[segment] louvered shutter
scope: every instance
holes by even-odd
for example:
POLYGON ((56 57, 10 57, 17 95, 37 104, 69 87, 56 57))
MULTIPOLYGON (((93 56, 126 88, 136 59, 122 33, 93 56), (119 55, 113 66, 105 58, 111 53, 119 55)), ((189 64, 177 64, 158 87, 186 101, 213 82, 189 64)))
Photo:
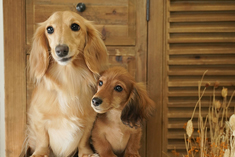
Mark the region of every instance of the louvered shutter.
MULTIPOLYGON (((219 87, 216 91, 217 99, 220 99, 220 93, 223 86, 228 88, 228 96, 231 96, 234 89, 235 81, 235 0, 167 0, 166 19, 166 59, 165 57, 166 73, 165 92, 163 102, 164 110, 168 112, 163 114, 164 121, 166 121, 164 128, 167 132, 163 140, 168 144, 164 146, 168 153, 175 149, 178 152, 185 152, 184 136, 185 132, 183 128, 184 124, 191 118, 194 107, 198 99, 198 82, 205 71, 208 70, 202 84, 205 85, 208 81, 212 86, 216 80, 220 82, 219 87)), ((202 114, 205 118, 208 112, 208 107, 210 103, 212 94, 212 87, 209 87, 202 100, 202 114)), ((194 128, 197 129, 197 111, 194 120, 194 128)), ((234 106, 234 100, 230 106, 234 106)))

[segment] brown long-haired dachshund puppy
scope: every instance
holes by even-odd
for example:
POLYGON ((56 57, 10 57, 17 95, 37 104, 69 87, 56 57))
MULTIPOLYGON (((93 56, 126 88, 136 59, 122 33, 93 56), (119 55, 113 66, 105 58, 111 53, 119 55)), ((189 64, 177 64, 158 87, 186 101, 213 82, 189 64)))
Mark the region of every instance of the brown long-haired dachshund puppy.
POLYGON ((124 68, 118 67, 113 67, 103 72, 100 77, 98 83, 98 89, 97 93, 93 96, 92 101, 92 106, 95 111, 99 113, 92 132, 92 139, 94 147, 98 154, 102 157, 114 157, 118 156, 131 157, 139 157, 138 149, 140 148, 140 142, 142 131, 140 125, 142 120, 153 111, 154 107, 154 103, 148 96, 144 86, 139 83, 136 83, 134 79, 124 68))
POLYGON ((91 155, 94 154, 89 145, 89 139, 95 118, 97 114, 90 105, 90 101, 95 91, 97 81, 97 77, 101 71, 105 69, 105 65, 107 58, 107 50, 98 32, 91 23, 83 18, 75 12, 66 11, 64 12, 56 12, 47 20, 39 25, 35 33, 29 60, 30 75, 36 80, 36 86, 33 93, 30 108, 28 114, 28 128, 27 137, 28 145, 33 151, 32 157, 48 157, 51 149, 54 155, 62 157, 68 156, 76 150, 79 149, 79 157, 91 155))

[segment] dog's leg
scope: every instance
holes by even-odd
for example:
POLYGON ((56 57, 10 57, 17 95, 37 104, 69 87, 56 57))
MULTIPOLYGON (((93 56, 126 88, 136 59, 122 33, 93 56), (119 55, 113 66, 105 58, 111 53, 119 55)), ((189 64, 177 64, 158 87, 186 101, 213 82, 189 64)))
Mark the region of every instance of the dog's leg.
MULTIPOLYGON (((98 134, 94 133, 93 135, 92 133, 92 139, 94 147, 96 151, 99 155, 101 157, 117 157, 113 152, 111 144, 106 140, 108 139, 106 139, 104 134, 98 134)), ((96 132, 95 128, 93 131, 96 132)))
POLYGON ((49 138, 47 133, 44 127, 45 126, 41 124, 41 125, 34 126, 34 128, 33 128, 35 133, 36 139, 36 147, 34 152, 32 156, 30 157, 48 157, 50 152, 49 147, 49 138))
POLYGON ((139 150, 140 146, 140 141, 142 133, 140 127, 139 130, 133 134, 131 135, 126 147, 124 157, 140 157, 138 150, 139 150))
MULTIPOLYGON (((94 121, 89 121, 86 123, 86 127, 85 127, 83 135, 79 143, 78 148, 78 153, 79 151, 78 156, 81 157, 85 157, 93 154, 93 152, 91 148, 90 149, 90 144, 89 139, 90 141, 91 132, 93 125, 94 121)), ((96 114, 94 111, 94 115, 90 115, 91 117, 95 117, 94 118, 90 118, 94 120, 96 116, 96 114)))

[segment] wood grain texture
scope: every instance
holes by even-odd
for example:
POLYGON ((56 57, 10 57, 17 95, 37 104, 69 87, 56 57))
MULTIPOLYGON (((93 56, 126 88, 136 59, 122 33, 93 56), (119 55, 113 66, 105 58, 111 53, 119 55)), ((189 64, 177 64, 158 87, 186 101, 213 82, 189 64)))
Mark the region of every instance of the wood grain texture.
POLYGON ((153 117, 148 120, 147 127, 147 157, 161 157, 162 155, 163 146, 166 144, 162 142, 163 136, 163 99, 163 78, 164 46, 164 33, 165 28, 164 27, 164 0, 157 1, 150 1, 150 20, 148 24, 148 65, 148 84, 149 94, 151 98, 155 101, 156 105, 156 111, 153 117))
MULTIPOLYGON (((165 37, 166 43, 166 55, 164 63, 166 68, 164 69, 166 80, 164 83, 164 90, 165 95, 163 96, 164 102, 164 132, 167 136, 164 136, 164 150, 170 155, 172 155, 171 151, 176 149, 176 151, 185 154, 184 137, 180 134, 184 133, 183 122, 187 122, 192 115, 193 107, 196 103, 198 99, 198 82, 205 71, 208 70, 202 83, 202 90, 206 84, 210 84, 203 97, 202 104, 202 116, 206 117, 208 113, 208 108, 211 103, 212 92, 215 82, 218 81, 219 85, 215 92, 215 100, 222 100, 221 93, 222 87, 228 88, 228 100, 234 90, 235 81, 235 65, 234 61, 235 57, 235 33, 234 35, 235 19, 235 1, 209 0, 211 1, 189 1, 187 2, 179 0, 167 0, 167 10, 165 11, 167 16, 165 37)), ((230 105, 232 113, 234 111, 235 101, 233 100, 230 105)), ((194 118, 198 116, 198 111, 196 110, 194 118)), ((194 123, 198 123, 196 119, 194 123)))
MULTIPOLYGON (((135 10, 136 14, 134 15, 129 14, 129 19, 132 19, 131 23, 133 23, 129 25, 129 32, 132 32, 133 35, 136 39, 136 43, 135 50, 136 54, 135 55, 136 63, 135 67, 132 68, 137 70, 136 71, 135 77, 137 81, 147 83, 147 54, 147 30, 146 11, 146 0, 133 0, 128 3, 133 6, 137 5, 136 6, 136 10, 132 7, 133 12, 135 10), (130 4, 130 3, 134 3, 135 4, 130 4), (135 22, 136 24, 135 26, 134 24, 135 22), (133 20, 133 19, 135 19, 137 20, 133 20)), ((147 127, 145 122, 143 125, 143 132, 141 142, 141 146, 140 153, 141 157, 148 157, 147 152, 147 127)))
POLYGON ((6 157, 15 157, 19 156, 21 151, 24 140, 26 121, 26 55, 24 50, 25 42, 25 1, 23 0, 16 1, 12 0, 3 0, 4 26, 4 47, 5 75, 5 110, 6 132, 6 157), (14 11, 12 10, 14 7, 14 11))
POLYGON ((85 18, 93 22, 97 26, 98 30, 102 33, 104 41, 106 45, 130 45, 134 46, 136 41, 135 35, 136 33, 136 7, 135 0, 127 0, 122 3, 118 1, 113 1, 113 4, 107 3, 100 3, 92 1, 83 1, 86 5, 86 10, 83 12, 77 12, 76 7, 77 3, 72 3, 66 2, 62 3, 59 0, 57 4, 56 1, 51 2, 45 1, 38 1, 40 0, 34 1, 26 0, 27 7, 26 13, 27 19, 26 17, 27 27, 26 26, 27 34, 27 42, 30 43, 34 32, 36 27, 36 24, 46 20, 53 12, 58 11, 62 11, 69 10, 74 11, 78 13, 85 18))

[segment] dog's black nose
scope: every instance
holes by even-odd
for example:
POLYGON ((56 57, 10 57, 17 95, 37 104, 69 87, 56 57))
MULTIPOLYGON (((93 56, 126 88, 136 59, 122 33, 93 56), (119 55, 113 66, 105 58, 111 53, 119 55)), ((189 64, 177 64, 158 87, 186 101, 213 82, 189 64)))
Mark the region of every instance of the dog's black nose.
POLYGON ((55 51, 58 57, 63 57, 67 55, 69 51, 69 47, 66 45, 57 45, 55 49, 55 51))
POLYGON ((92 103, 94 106, 98 106, 101 105, 103 101, 101 101, 103 100, 97 97, 95 97, 92 99, 92 103))

